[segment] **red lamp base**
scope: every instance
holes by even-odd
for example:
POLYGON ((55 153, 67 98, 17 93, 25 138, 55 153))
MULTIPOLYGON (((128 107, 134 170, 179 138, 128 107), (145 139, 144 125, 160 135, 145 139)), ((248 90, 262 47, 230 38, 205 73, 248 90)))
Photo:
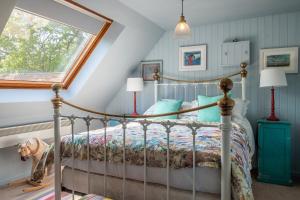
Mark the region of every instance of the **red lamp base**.
POLYGON ((136 112, 131 113, 132 116, 136 116, 140 115, 136 112))
POLYGON ((275 112, 275 94, 274 87, 272 87, 271 90, 271 113, 269 117, 266 119, 269 121, 279 121, 279 118, 276 117, 275 112))
POLYGON ((137 108, 136 103, 136 92, 134 92, 134 110, 132 114, 130 115, 135 116, 139 115, 137 112, 136 106, 137 108))
POLYGON ((280 121, 279 118, 278 119, 275 115, 271 115, 266 119, 269 121, 280 121))

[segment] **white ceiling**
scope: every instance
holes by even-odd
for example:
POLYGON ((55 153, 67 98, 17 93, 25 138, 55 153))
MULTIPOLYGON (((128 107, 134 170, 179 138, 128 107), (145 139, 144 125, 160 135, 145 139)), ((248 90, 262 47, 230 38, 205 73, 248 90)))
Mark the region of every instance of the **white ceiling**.
MULTIPOLYGON (((251 17, 261 16, 278 13, 300 10, 300 0, 184 0, 184 14, 189 24, 193 26, 198 26, 202 24, 221 22, 225 21, 251 17)), ((173 29, 179 18, 181 10, 181 0, 119 0, 124 4, 152 21, 166 30, 173 29)))

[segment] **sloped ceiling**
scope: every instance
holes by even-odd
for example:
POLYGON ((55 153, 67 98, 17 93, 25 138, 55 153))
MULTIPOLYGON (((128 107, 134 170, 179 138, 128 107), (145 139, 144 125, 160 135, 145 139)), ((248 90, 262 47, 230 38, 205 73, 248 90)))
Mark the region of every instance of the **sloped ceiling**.
MULTIPOLYGON (((78 2, 114 20, 114 22, 112 26, 91 56, 72 84, 68 91, 63 92, 63 97, 77 104, 100 111, 103 111, 110 100, 125 82, 127 76, 138 64, 145 56, 159 39, 164 31, 160 27, 118 1, 116 0, 92 0, 86 1, 82 0, 78 2)), ((52 90, 0 90, 0 127, 18 124, 22 124, 52 119, 53 112, 50 100, 53 95, 52 90)))
POLYGON ((146 55, 160 38, 164 31, 156 25, 147 19, 118 1, 112 0, 109 1, 105 0, 91 0, 87 1, 83 0, 76 1, 103 14, 111 18, 124 26, 122 32, 114 43, 109 51, 97 68, 94 74, 90 76, 85 85, 78 96, 82 97, 86 97, 85 103, 91 105, 93 100, 98 103, 94 107, 104 111, 105 107, 125 82, 127 76, 138 64, 146 55))
POLYGON ((0 20, 0 32, 1 34, 7 21, 10 15, 12 9, 13 9, 16 2, 16 0, 3 0, 1 1, 0 10, 1 15, 0 20))
MULTIPOLYGON (((261 16, 278 13, 300 10, 300 0, 184 0, 184 13, 188 22, 192 26, 198 26, 204 24, 213 23, 252 17, 261 16)), ((181 0, 119 0, 124 4, 138 12, 163 28, 167 30, 173 29, 178 21, 181 10, 181 0)))

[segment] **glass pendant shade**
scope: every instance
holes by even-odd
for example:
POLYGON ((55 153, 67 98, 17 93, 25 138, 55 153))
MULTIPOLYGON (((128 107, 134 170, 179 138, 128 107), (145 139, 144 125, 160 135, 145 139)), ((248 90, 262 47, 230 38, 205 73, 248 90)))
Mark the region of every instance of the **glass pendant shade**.
POLYGON ((182 5, 181 10, 181 15, 179 21, 176 26, 175 29, 174 35, 175 37, 180 39, 181 38, 187 38, 191 36, 191 32, 190 28, 185 19, 183 12, 183 2, 184 0, 181 1, 182 5))
POLYGON ((189 37, 191 35, 191 31, 189 25, 187 24, 184 16, 180 16, 180 19, 175 28, 175 36, 179 38, 185 37, 189 37))

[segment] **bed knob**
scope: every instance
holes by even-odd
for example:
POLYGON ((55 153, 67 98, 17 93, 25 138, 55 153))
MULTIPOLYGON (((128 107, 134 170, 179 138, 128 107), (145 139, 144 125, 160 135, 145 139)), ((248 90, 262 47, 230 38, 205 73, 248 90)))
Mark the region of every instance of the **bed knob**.
POLYGON ((63 99, 59 96, 59 93, 62 88, 62 85, 58 83, 56 83, 52 85, 52 89, 55 93, 55 97, 52 100, 52 101, 54 108, 59 108, 62 104, 61 100, 63 99))
POLYGON ((160 78, 159 71, 157 67, 154 71, 153 75, 153 79, 156 81, 158 81, 160 78))
POLYGON ((228 96, 228 92, 233 89, 233 84, 232 80, 228 78, 225 78, 220 81, 220 88, 223 92, 224 93, 224 97, 219 100, 218 104, 221 110, 221 114, 222 116, 226 116, 231 115, 233 107, 234 107, 234 100, 233 100, 228 96))
POLYGON ((247 65, 247 63, 241 63, 240 66, 242 68, 241 72, 241 76, 242 78, 246 78, 247 77, 247 73, 248 73, 246 69, 247 65))
POLYGON ((221 90, 222 90, 224 94, 227 94, 231 89, 232 91, 233 85, 233 84, 232 80, 228 78, 225 78, 221 80, 219 85, 221 90))
POLYGON ((57 97, 59 93, 59 92, 62 88, 62 85, 58 83, 56 83, 52 85, 52 89, 55 93, 57 97))

